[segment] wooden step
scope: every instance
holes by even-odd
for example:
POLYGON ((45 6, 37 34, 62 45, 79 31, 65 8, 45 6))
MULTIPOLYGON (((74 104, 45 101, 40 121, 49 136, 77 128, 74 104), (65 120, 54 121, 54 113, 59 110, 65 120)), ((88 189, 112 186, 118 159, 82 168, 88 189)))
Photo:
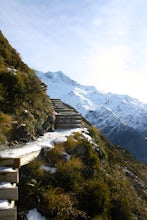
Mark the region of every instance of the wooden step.
POLYGON ((58 129, 66 129, 77 128, 81 128, 82 126, 82 118, 80 114, 76 112, 76 110, 68 105, 63 103, 60 99, 51 99, 53 104, 54 109, 56 113, 56 118, 55 122, 57 130, 58 129))
POLYGON ((83 126, 79 125, 75 125, 77 126, 73 125, 63 125, 65 126, 58 125, 57 129, 66 129, 77 128, 81 128, 83 126))
POLYGON ((19 182, 19 172, 18 167, 19 169, 21 165, 20 158, 0 158, 0 198, 1 202, 0 207, 0 219, 5 220, 17 220, 17 209, 15 206, 15 201, 19 200, 18 199, 18 188, 15 184, 19 182))
POLYGON ((61 99, 55 98, 50 100, 54 102, 55 101, 61 101, 61 99))
POLYGON ((68 120, 64 121, 56 121, 56 124, 60 125, 61 124, 81 124, 81 121, 75 121, 77 120, 73 121, 68 121, 70 120, 66 121, 68 120))
POLYGON ((56 122, 64 122, 62 123, 67 122, 73 123, 71 122, 76 122, 80 123, 81 122, 81 118, 56 118, 56 122))
POLYGON ((18 170, 6 171, 4 170, 6 169, 2 169, 1 171, 0 169, 0 182, 4 182, 17 183, 19 182, 19 174, 18 170))
POLYGON ((57 104, 59 105, 56 104, 52 106, 54 106, 54 108, 67 108, 63 105, 61 105, 57 104))
POLYGON ((0 161, 0 167, 6 167, 19 168, 20 166, 20 158, 2 158, 1 156, 0 161))
POLYGON ((10 187, 6 188, 1 188, 1 185, 0 188, 0 200, 7 200, 12 201, 10 200, 15 201, 19 200, 18 199, 18 187, 14 187, 8 188, 10 187))
POLYGON ((64 118, 66 117, 59 117, 61 118, 56 118, 56 122, 59 121, 72 121, 70 122, 75 121, 81 121, 81 118, 79 117, 74 118, 76 117, 70 117, 64 118))
POLYGON ((56 127, 63 126, 78 126, 82 124, 80 123, 58 123, 57 122, 56 127))
POLYGON ((80 117, 82 116, 78 113, 68 113, 70 114, 66 113, 62 112, 64 113, 59 113, 55 116, 58 117, 80 117))
POLYGON ((69 114, 72 113, 76 113, 71 109, 66 109, 62 108, 64 109, 55 109, 55 111, 60 113, 61 112, 69 112, 69 114))
POLYGON ((40 152, 38 149, 37 151, 33 151, 22 156, 21 157, 21 166, 23 166, 27 164, 37 157, 40 153, 40 152))
POLYGON ((58 126, 57 129, 68 129, 77 128, 81 128, 83 126, 79 125, 74 126, 66 125, 64 126, 58 126))
POLYGON ((61 118, 57 118, 59 119, 56 119, 56 123, 67 123, 65 122, 69 123, 68 122, 73 123, 77 122, 75 123, 81 123, 81 119, 80 118, 76 119, 78 118, 66 118, 68 119, 64 118, 65 119, 61 118))
POLYGON ((17 208, 13 207, 15 208, 1 209, 0 210, 0 219, 3 220, 17 220, 17 208))
POLYGON ((65 106, 54 106, 55 109, 68 109, 73 110, 73 108, 69 108, 65 106))

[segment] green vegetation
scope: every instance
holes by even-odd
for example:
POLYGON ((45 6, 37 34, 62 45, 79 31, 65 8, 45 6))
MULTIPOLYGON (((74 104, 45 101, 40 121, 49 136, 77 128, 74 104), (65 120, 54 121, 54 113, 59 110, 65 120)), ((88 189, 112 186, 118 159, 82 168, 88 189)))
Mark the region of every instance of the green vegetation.
POLYGON ((69 139, 64 143, 56 144, 54 148, 49 151, 44 155, 33 161, 21 170, 22 173, 20 185, 20 200, 18 204, 19 210, 27 210, 36 207, 47 219, 64 220, 76 219, 107 220, 132 220, 136 218, 139 220, 146 219, 147 215, 146 192, 145 186, 147 181, 146 176, 147 167, 134 160, 129 153, 124 151, 120 148, 110 143, 100 134, 98 130, 91 126, 88 126, 89 132, 93 137, 93 141, 91 144, 81 133, 75 133, 67 138, 69 139), (47 171, 40 168, 42 164, 56 169, 55 172, 47 171), (145 187, 140 189, 139 182, 145 187), (132 178, 133 174, 137 177, 132 178), (27 201, 30 200, 30 205, 27 201))
MULTIPOLYGON (((18 211, 25 211, 36 207, 47 219, 60 220, 130 220, 138 219, 139 220, 147 219, 147 194, 146 190, 147 182, 147 167, 137 161, 124 149, 112 144, 95 128, 83 119, 83 123, 87 129, 92 138, 92 142, 88 141, 85 136, 77 132, 70 136, 65 143, 56 144, 55 147, 27 165, 22 167, 20 173, 18 211), (42 165, 50 167, 48 171, 41 169, 42 165)), ((42 134, 46 131, 54 129, 54 118, 52 106, 50 100, 46 94, 46 86, 37 78, 35 74, 27 65, 22 62, 20 57, 16 50, 12 48, 0 31, 0 140, 1 150, 7 143, 8 145, 29 141, 42 134)))
POLYGON ((0 144, 6 144, 14 142, 25 142, 29 140, 34 139, 37 135, 42 133, 47 130, 52 129, 53 123, 53 115, 52 106, 50 101, 45 92, 47 87, 39 80, 35 74, 27 65, 22 62, 20 57, 16 50, 12 48, 0 31, 0 144))
POLYGON ((9 115, 5 114, 1 112, 0 113, 0 141, 3 143, 5 143, 10 134, 11 129, 12 117, 9 115))
POLYGON ((19 55, 14 48, 12 48, 8 41, 3 35, 1 31, 0 32, 0 71, 3 70, 5 70, 6 67, 18 69, 21 71, 28 73, 30 70, 30 69, 27 65, 23 63, 19 55))

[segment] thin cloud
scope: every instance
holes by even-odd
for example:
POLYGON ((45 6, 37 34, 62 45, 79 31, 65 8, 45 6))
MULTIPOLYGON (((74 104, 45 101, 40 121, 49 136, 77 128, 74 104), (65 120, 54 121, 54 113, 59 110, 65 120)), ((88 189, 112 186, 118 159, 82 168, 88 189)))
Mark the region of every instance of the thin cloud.
POLYGON ((146 0, 122 0, 105 0, 101 1, 91 0, 66 0, 62 1, 58 0, 51 1, 45 0, 27 0, 23 1, 17 0, 6 0, 1 2, 0 12, 1 16, 0 22, 1 28, 3 32, 10 42, 18 51, 22 56, 23 60, 33 68, 45 71, 49 70, 54 71, 61 70, 68 74, 75 80, 88 84, 92 84, 96 86, 101 90, 122 93, 127 93, 147 102, 145 95, 147 91, 144 84, 146 77, 147 66, 146 61, 147 47, 146 43, 147 31, 147 17, 146 10, 147 4, 146 0), (136 89, 137 83, 142 87, 137 93, 136 89))

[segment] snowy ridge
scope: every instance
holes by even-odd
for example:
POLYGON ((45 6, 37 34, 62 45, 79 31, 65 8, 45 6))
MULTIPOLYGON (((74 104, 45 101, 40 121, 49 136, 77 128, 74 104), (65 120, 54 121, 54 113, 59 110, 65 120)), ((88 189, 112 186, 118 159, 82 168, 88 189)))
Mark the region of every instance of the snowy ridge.
POLYGON ((136 129, 144 130, 144 128, 147 124, 147 104, 143 103, 136 99, 130 97, 126 95, 120 95, 109 93, 105 93, 98 91, 95 87, 89 86, 84 86, 72 80, 61 72, 54 72, 56 73, 46 72, 48 73, 37 72, 38 77, 45 83, 49 86, 47 91, 48 95, 52 98, 59 98, 76 108, 84 117, 87 111, 103 111, 104 107, 118 118, 125 124, 131 127, 138 128, 136 129))
POLYGON ((145 138, 147 135, 147 104, 143 103, 136 99, 130 97, 126 95, 121 95, 109 93, 105 93, 97 90, 94 86, 85 86, 78 83, 74 81, 60 71, 55 73, 50 72, 44 73, 40 72, 36 72, 38 76, 48 87, 47 94, 52 98, 58 98, 72 106, 76 109, 88 120, 103 132, 113 143, 118 144, 124 146, 129 150, 134 153, 136 157, 147 163, 147 142, 145 138))

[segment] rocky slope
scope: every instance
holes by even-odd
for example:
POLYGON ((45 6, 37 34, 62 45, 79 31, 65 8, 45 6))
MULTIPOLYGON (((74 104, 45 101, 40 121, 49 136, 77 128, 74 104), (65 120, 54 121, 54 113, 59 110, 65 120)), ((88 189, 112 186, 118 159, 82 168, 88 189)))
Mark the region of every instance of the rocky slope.
POLYGON ((0 31, 0 142, 1 148, 8 144, 10 145, 18 143, 26 142, 33 139, 38 135, 42 134, 47 130, 52 129, 53 119, 53 109, 50 100, 46 94, 46 86, 39 80, 34 71, 30 69, 27 65, 23 63, 18 53, 11 46, 7 40, 0 31))
POLYGON ((47 93, 53 98, 60 98, 65 102, 76 108, 86 119, 98 128, 109 138, 109 140, 116 144, 121 145, 128 149, 139 160, 147 164, 147 142, 146 138, 147 134, 147 104, 142 103, 138 100, 130 97, 126 95, 120 95, 108 93, 103 93, 99 91, 94 87, 90 86, 84 86, 74 81, 61 72, 52 73, 52 72, 43 73, 41 72, 37 72, 38 77, 45 83, 47 84, 48 88, 47 93))

